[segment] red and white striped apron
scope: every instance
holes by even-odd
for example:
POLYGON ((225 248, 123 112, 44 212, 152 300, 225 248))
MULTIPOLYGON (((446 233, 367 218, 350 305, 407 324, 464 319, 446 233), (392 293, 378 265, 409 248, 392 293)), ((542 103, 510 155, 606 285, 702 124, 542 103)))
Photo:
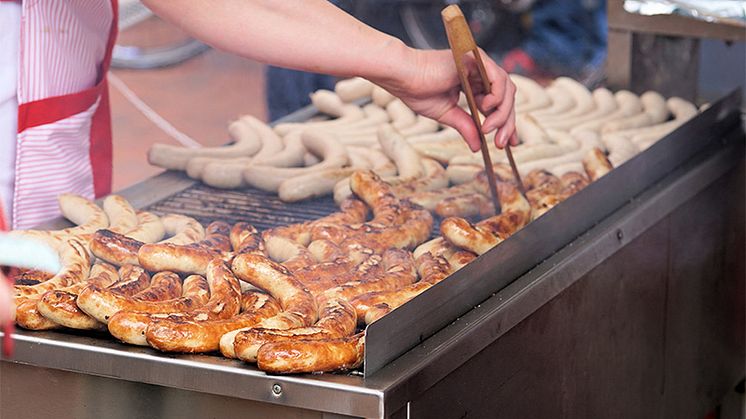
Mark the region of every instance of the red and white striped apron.
POLYGON ((12 217, 12 228, 28 228, 58 215, 57 195, 68 191, 91 198, 110 193, 112 168, 111 124, 106 76, 117 31, 117 0, 70 0, 60 1, 38 0, 22 0, 21 5, 20 38, 17 93, 18 111, 12 217))

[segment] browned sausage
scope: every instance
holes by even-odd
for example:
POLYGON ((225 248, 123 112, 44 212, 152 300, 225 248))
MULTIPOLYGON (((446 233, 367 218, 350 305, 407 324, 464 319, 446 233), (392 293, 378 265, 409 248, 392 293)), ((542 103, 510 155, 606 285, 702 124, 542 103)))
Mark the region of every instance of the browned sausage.
POLYGON ((585 175, 575 172, 569 172, 562 175, 560 179, 563 187, 561 193, 565 199, 573 195, 583 189, 589 184, 589 180, 585 175))
POLYGON ((444 256, 433 256, 429 251, 417 258, 417 269, 421 278, 420 281, 396 290, 372 292, 357 296, 351 302, 356 311, 358 323, 371 323, 396 308, 407 302, 435 284, 443 280, 455 270, 444 256), (375 315, 368 316, 375 307, 375 315))
POLYGON ((150 276, 140 267, 136 265, 123 265, 118 272, 120 278, 116 283, 109 287, 109 290, 114 293, 126 296, 132 296, 144 290, 150 286, 151 280, 150 276))
POLYGON ((243 222, 239 222, 232 227, 230 231, 229 237, 232 249, 236 253, 254 253, 265 254, 264 242, 261 235, 255 227, 248 223, 243 222))
POLYGON ((311 294, 316 295, 343 282, 351 281, 356 273, 356 267, 354 261, 348 258, 340 258, 334 261, 317 263, 295 271, 293 273, 294 277, 301 282, 304 286, 311 294))
POLYGON ((436 214, 443 218, 450 217, 460 217, 464 218, 477 217, 482 218, 491 215, 495 213, 494 206, 489 198, 483 194, 474 192, 475 193, 466 194, 458 196, 448 197, 444 199, 435 206, 435 210, 436 214))
POLYGON ((591 150, 583 159, 583 166, 586 173, 591 181, 595 181, 613 169, 613 167, 606 156, 603 151, 596 147, 591 150))
POLYGON ((458 247, 480 255, 485 253, 517 231, 525 225, 528 220, 525 214, 508 211, 489 218, 480 222, 475 225, 462 218, 454 217, 446 218, 441 224, 440 229, 443 236, 450 243, 458 247))
POLYGON ((48 292, 43 295, 37 306, 39 313, 56 324, 66 327, 76 329, 91 330, 104 328, 101 323, 86 314, 78 307, 76 302, 78 294, 83 288, 89 284, 94 284, 104 287, 108 287, 115 283, 119 278, 117 271, 113 266, 106 264, 96 264, 91 270, 91 277, 83 283, 79 283, 67 288, 48 292))
POLYGON ((479 222, 475 225, 462 218, 456 217, 450 217, 443 220, 440 227, 441 233, 448 242, 457 247, 481 255, 520 229, 530 221, 531 213, 531 206, 512 183, 498 182, 498 195, 502 209, 502 213, 479 222))
POLYGON ((153 272, 169 271, 183 273, 193 273, 204 275, 208 263, 215 258, 228 257, 223 253, 231 251, 229 235, 231 227, 222 222, 215 222, 210 224, 206 230, 205 239, 196 243, 185 245, 169 243, 145 244, 138 250, 138 258, 140 265, 153 272))
MULTIPOLYGON (((153 313, 130 311, 119 311, 110 318, 108 324, 108 329, 112 336, 124 342, 143 346, 147 345, 145 335, 146 329, 153 315, 158 315, 153 313)), ((208 302, 209 290, 208 282, 202 277, 198 275, 191 275, 184 280, 183 287, 183 292, 181 298, 195 301, 194 306, 201 306, 208 302)))
POLYGON ((248 362, 256 362, 256 354, 259 347, 265 343, 296 339, 310 340, 336 338, 352 334, 356 326, 355 310, 345 299, 333 298, 322 302, 318 322, 312 327, 307 327, 284 330, 271 329, 258 327, 238 332, 234 339, 234 350, 237 357, 248 362))
POLYGON ((14 286, 15 297, 29 297, 36 296, 40 297, 44 293, 56 289, 63 288, 87 279, 90 268, 90 256, 84 244, 79 240, 74 237, 60 244, 59 253, 62 267, 61 271, 49 279, 36 285, 28 286, 14 286))
MULTIPOLYGON (((294 278, 288 269, 264 256, 252 254, 240 254, 233 260, 232 267, 233 272, 241 279, 267 292, 278 300, 283 312, 262 321, 257 326, 261 327, 279 329, 288 329, 309 326, 316 322, 318 318, 317 306, 314 298, 303 286, 298 280, 294 278)), ((234 340, 235 336, 243 329, 239 329, 224 334, 220 340, 220 349, 224 356, 235 359, 234 340)))
POLYGON ((36 285, 41 283, 52 278, 55 275, 46 272, 37 270, 29 269, 24 269, 16 272, 11 272, 11 274, 7 277, 14 282, 14 285, 36 285))
POLYGON ((277 227, 267 230, 263 233, 263 237, 271 236, 282 237, 291 240, 304 246, 308 245, 312 239, 312 232, 315 228, 322 230, 328 227, 351 224, 361 223, 365 221, 367 216, 367 206, 362 202, 355 199, 347 199, 340 204, 340 211, 321 218, 314 221, 277 227))
POLYGON ((138 252, 144 243, 107 229, 103 229, 94 233, 90 245, 91 252, 100 259, 118 266, 129 264, 135 265, 139 264, 138 257, 138 252))
POLYGON ((344 299, 348 301, 358 296, 369 292, 382 291, 389 291, 398 289, 408 285, 416 281, 417 275, 414 262, 411 253, 407 251, 399 249, 390 249, 385 252, 383 256, 383 264, 385 271, 371 278, 351 281, 326 291, 318 298, 322 300, 337 298, 344 299))
POLYGON ((31 330, 49 330, 59 328, 58 324, 46 318, 39 313, 38 308, 38 303, 41 297, 39 296, 34 296, 30 297, 26 297, 16 301, 16 316, 15 320, 19 327, 31 330))
POLYGON ((146 334, 147 342, 153 347, 162 351, 192 353, 209 352, 218 350, 221 336, 228 332, 242 328, 253 326, 266 319, 276 315, 281 309, 279 303, 268 294, 255 291, 245 291, 242 297, 242 313, 227 319, 207 320, 201 321, 190 315, 180 316, 165 316, 153 315, 147 327, 146 334))
POLYGON ((261 346, 257 354, 257 364, 261 370, 272 373, 307 373, 353 369, 361 366, 364 358, 364 333, 342 338, 325 340, 309 341, 300 340, 269 343, 261 346))
POLYGON ((233 272, 242 280, 248 282, 258 288, 264 290, 277 299, 284 311, 297 317, 300 326, 307 326, 313 324, 317 319, 317 312, 316 305, 312 296, 303 286, 286 268, 261 255, 247 254, 241 254, 234 259, 232 265, 233 272))
MULTIPOLYGON (((112 290, 99 287, 91 284, 80 292, 77 301, 78 306, 86 313, 103 323, 107 323, 112 316, 122 310, 156 313, 164 313, 184 311, 193 308, 198 304, 198 300, 191 298, 177 298, 182 292, 181 279, 173 272, 158 272, 153 278, 151 286, 145 290, 131 297, 116 293, 112 290)), ((144 271, 140 275, 147 275, 144 271)))

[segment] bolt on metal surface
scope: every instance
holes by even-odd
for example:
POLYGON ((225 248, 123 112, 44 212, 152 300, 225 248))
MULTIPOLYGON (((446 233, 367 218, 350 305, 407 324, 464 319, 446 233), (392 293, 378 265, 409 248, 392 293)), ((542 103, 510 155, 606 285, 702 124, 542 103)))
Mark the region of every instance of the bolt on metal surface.
POLYGON ((282 393, 282 388, 280 384, 274 384, 272 387, 272 391, 273 395, 278 396, 280 396, 282 393))

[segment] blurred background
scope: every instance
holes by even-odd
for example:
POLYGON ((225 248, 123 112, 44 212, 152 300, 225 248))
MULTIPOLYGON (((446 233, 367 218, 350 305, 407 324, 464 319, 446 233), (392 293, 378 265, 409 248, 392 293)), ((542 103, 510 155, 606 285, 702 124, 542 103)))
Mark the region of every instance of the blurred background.
MULTIPOLYGON (((331 77, 276 68, 214 50, 190 38, 178 29, 154 16, 136 0, 120 0, 120 31, 110 76, 114 137, 114 191, 161 171, 149 165, 144 157, 152 142, 189 144, 192 140, 204 145, 224 144, 227 139, 226 129, 228 122, 244 114, 251 114, 270 122, 308 104, 308 94, 318 89, 332 87, 335 80, 331 77)), ((562 74, 578 79, 591 88, 604 83, 607 48, 607 0, 331 0, 337 5, 368 24, 402 39, 408 44, 420 48, 446 48, 447 43, 440 18, 442 8, 451 3, 459 3, 466 15, 478 44, 509 72, 519 73, 544 82, 562 74)), ((699 71, 699 97, 711 101, 739 84, 743 86, 746 75, 746 55, 743 43, 704 40, 698 49, 699 71)))

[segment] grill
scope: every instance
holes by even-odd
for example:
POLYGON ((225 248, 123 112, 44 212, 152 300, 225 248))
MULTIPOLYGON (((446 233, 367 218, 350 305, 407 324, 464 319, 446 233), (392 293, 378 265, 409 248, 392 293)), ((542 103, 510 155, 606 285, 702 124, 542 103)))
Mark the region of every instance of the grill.
POLYGON ((247 222, 262 230, 278 226, 299 223, 323 217, 339 209, 330 198, 320 198, 292 204, 287 204, 279 200, 275 194, 251 188, 228 191, 214 188, 198 183, 148 207, 152 211, 159 214, 176 213, 193 217, 205 225, 218 220, 230 223, 247 222))
MULTIPOLYGON (((336 203, 329 197, 323 197, 296 203, 286 203, 280 200, 274 193, 270 193, 253 188, 247 188, 239 190, 222 190, 197 183, 177 193, 146 207, 146 209, 161 215, 169 213, 175 213, 189 216, 194 218, 204 225, 208 224, 214 221, 222 221, 232 224, 239 222, 248 222, 260 230, 318 219, 338 210, 336 203)), ((439 227, 441 218, 434 216, 433 230, 431 237, 440 236, 439 227)))
MULTIPOLYGON (((596 258, 608 257, 678 205, 672 198, 693 194, 730 169, 743 155, 743 140, 738 112, 741 97, 732 93, 664 139, 561 204, 461 270, 367 328, 364 374, 329 374, 301 376, 269 376, 244 363, 210 355, 165 355, 146 348, 122 345, 107 337, 90 334, 17 331, 17 361, 35 366, 77 372, 76 377, 106 377, 287 406, 361 416, 389 415, 401 408, 409 409, 407 401, 428 390, 468 359, 475 359, 483 348, 563 290, 557 280, 570 287, 594 266, 596 258)), ((177 213, 192 216, 204 224, 217 220, 229 222, 247 221, 260 229, 312 220, 334 212, 338 208, 329 197, 293 204, 282 203, 272 194, 250 188, 228 192, 192 182, 183 175, 170 172, 121 192, 136 206, 160 213, 177 213)), ((494 360, 480 365, 476 378, 485 372, 513 374, 510 370, 500 370, 494 360)), ((465 393, 481 394, 460 378, 457 395, 465 393)), ((520 346, 515 358, 531 347, 520 346)), ((574 320, 566 316, 558 323, 567 324, 574 320)), ((307 119, 309 115, 298 114, 298 119, 307 119)), ((626 259, 625 266, 636 263, 626 259)))

